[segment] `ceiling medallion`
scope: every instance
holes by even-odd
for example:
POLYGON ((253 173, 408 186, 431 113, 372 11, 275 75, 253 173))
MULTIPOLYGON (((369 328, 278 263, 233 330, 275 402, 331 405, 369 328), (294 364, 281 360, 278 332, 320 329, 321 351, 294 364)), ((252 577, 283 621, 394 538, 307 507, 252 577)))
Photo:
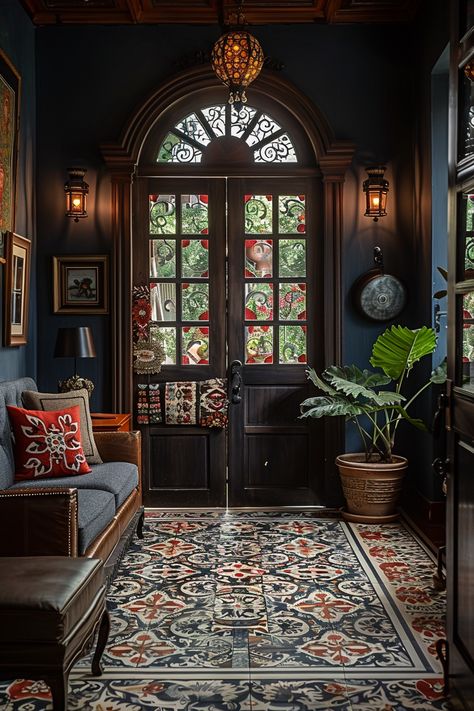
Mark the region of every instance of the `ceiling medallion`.
POLYGON ((242 10, 243 0, 239 1, 236 22, 234 27, 220 37, 216 42, 212 50, 211 61, 212 68, 218 77, 230 89, 229 103, 234 105, 239 113, 247 101, 245 90, 259 75, 263 65, 264 59, 263 51, 257 39, 245 29, 246 21, 242 10))

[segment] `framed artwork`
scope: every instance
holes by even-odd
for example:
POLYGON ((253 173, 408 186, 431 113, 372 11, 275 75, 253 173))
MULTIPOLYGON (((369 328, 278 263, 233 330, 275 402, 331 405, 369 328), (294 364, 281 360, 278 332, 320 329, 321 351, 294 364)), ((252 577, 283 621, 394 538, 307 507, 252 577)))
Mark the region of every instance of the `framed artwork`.
POLYGON ((19 115, 21 80, 19 74, 4 52, 0 49, 0 257, 5 257, 5 232, 13 232, 15 225, 15 208, 19 115))
POLYGON ((109 290, 108 277, 108 255, 64 255, 53 257, 53 303, 54 313, 85 314, 103 314, 108 313, 108 294, 109 290))
POLYGON ((31 249, 31 241, 12 232, 7 232, 5 242, 6 249, 5 253, 6 257, 4 303, 4 346, 19 346, 27 343, 28 329, 29 297, 31 249))

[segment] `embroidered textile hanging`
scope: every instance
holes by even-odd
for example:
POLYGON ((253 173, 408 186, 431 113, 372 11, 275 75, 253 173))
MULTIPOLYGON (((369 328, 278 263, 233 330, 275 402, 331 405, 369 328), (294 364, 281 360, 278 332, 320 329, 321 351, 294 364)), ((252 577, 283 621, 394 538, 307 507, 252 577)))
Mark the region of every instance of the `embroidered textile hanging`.
POLYGON ((137 396, 137 424, 193 425, 209 428, 223 428, 227 426, 228 418, 227 379, 216 378, 203 381, 184 381, 150 384, 139 384, 137 396))

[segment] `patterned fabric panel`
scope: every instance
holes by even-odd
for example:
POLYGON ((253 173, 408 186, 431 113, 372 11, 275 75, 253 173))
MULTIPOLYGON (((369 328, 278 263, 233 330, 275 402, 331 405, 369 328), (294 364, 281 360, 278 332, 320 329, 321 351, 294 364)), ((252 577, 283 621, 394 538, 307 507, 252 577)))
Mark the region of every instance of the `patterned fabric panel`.
POLYGON ((227 382, 225 379, 216 378, 199 383, 200 387, 200 398, 199 403, 200 407, 199 424, 204 427, 215 427, 222 428, 227 426, 228 420, 228 415, 227 382))
POLYGON ((197 383, 192 381, 183 381, 181 382, 170 382, 165 384, 165 420, 166 424, 182 425, 197 425, 197 383))
POLYGON ((149 425, 163 424, 171 425, 195 425, 208 428, 223 428, 227 426, 228 418, 227 380, 222 378, 216 378, 203 381, 189 381, 147 384, 138 384, 136 408, 138 425, 149 425))

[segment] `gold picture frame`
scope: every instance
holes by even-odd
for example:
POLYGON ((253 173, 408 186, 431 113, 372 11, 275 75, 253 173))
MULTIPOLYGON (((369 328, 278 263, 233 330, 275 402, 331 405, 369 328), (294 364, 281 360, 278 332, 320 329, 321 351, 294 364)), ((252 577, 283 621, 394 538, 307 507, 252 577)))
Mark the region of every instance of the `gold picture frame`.
POLYGON ((109 294, 108 255, 63 255, 53 257, 53 307, 54 313, 69 314, 104 314, 108 313, 109 294))
POLYGON ((4 346, 15 346, 26 345, 28 338, 28 326, 30 285, 31 241, 13 232, 7 232, 5 242, 6 265, 5 270, 4 311, 4 346))
POLYGON ((15 231, 15 214, 19 121, 20 112, 21 76, 6 54, 0 48, 0 258, 6 258, 6 233, 15 231))

